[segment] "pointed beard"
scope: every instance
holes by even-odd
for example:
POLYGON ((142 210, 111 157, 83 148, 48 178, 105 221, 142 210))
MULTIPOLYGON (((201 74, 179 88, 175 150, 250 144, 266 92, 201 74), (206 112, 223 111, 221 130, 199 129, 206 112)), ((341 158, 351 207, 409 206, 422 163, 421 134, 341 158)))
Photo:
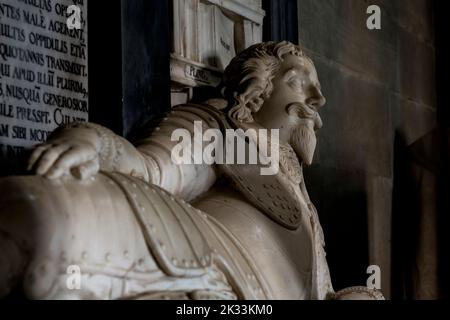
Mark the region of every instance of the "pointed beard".
POLYGON ((307 165, 311 165, 316 147, 317 143, 317 140, 315 132, 309 126, 305 125, 301 125, 293 130, 291 137, 291 143, 290 143, 297 155, 303 163, 307 165))

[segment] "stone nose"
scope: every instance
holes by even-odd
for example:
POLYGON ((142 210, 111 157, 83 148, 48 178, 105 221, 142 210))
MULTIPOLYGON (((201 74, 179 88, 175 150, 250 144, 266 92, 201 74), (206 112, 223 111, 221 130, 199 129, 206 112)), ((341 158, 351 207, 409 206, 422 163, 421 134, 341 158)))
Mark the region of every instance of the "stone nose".
POLYGON ((313 93, 310 98, 307 99, 306 102, 309 106, 314 108, 317 110, 318 110, 323 106, 326 104, 326 99, 322 94, 320 90, 320 89, 315 87, 313 93))

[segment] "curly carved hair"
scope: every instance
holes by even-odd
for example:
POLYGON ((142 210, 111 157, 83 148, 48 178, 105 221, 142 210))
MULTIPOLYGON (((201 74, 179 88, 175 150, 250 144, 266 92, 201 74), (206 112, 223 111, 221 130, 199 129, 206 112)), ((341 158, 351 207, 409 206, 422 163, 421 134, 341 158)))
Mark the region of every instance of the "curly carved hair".
POLYGON ((222 82, 220 86, 222 94, 229 104, 229 109, 228 114, 231 118, 240 122, 252 122, 253 118, 252 114, 258 111, 261 107, 266 99, 272 94, 273 88, 272 81, 280 67, 283 61, 283 57, 289 54, 301 57, 306 57, 300 47, 284 40, 283 42, 267 42, 254 45, 243 51, 233 59, 225 70, 222 82))

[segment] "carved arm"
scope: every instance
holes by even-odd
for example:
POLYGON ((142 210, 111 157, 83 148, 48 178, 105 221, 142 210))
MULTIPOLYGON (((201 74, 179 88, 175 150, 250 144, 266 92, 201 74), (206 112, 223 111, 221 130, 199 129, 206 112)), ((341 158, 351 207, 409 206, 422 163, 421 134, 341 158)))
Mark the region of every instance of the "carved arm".
POLYGON ((36 147, 30 158, 28 169, 33 170, 39 175, 43 176, 49 179, 57 179, 64 175, 71 174, 79 179, 86 179, 96 174, 99 170, 123 173, 139 177, 147 181, 151 179, 144 157, 131 143, 115 134, 110 130, 99 125, 91 123, 74 123, 56 130, 49 138, 47 142, 36 147))
POLYGON ((201 121, 205 129, 212 127, 218 127, 218 125, 206 111, 196 106, 183 106, 172 112, 163 119, 157 128, 149 128, 149 134, 135 146, 125 139, 115 134, 110 130, 99 125, 91 123, 76 123, 57 129, 49 138, 47 142, 36 147, 30 159, 28 169, 49 179, 57 179, 65 175, 72 175, 79 179, 87 179, 97 174, 99 170, 109 172, 118 172, 140 178, 147 182, 154 184, 187 201, 193 200, 211 187, 216 179, 216 172, 214 166, 201 164, 194 165, 188 164, 175 164, 171 158, 171 151, 178 141, 172 141, 172 133, 179 128, 184 129, 192 135, 194 134, 194 121, 201 121))

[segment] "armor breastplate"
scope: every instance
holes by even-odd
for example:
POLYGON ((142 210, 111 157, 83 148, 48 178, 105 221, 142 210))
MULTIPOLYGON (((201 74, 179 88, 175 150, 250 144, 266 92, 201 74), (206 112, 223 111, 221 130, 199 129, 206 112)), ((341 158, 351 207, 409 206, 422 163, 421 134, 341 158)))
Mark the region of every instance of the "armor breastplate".
MULTIPOLYGON (((272 219, 281 225, 289 229, 295 230, 300 226, 301 220, 301 213, 309 210, 306 202, 301 199, 295 191, 293 186, 289 179, 280 171, 276 175, 265 176, 260 174, 261 165, 218 164, 221 171, 231 180, 234 187, 239 191, 255 206, 272 219)), ((225 129, 237 129, 229 119, 226 114, 207 105, 195 105, 208 113, 220 124, 220 128, 225 135, 225 129)))
POLYGON ((234 187, 238 190, 255 206, 268 216, 284 227, 295 230, 300 226, 301 218, 301 213, 308 209, 305 204, 301 202, 293 187, 282 177, 280 172, 274 176, 263 176, 259 175, 259 166, 255 165, 250 166, 234 165, 226 165, 219 165, 223 171, 232 181, 234 187))

